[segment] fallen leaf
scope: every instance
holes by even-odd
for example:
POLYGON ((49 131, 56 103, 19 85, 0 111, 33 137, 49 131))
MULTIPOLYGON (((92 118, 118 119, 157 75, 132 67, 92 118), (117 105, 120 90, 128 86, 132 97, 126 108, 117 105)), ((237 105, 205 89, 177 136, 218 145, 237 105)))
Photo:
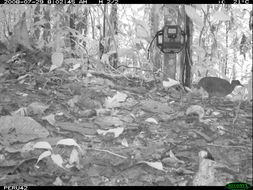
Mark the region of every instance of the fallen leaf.
POLYGON ((38 142, 34 144, 33 148, 36 149, 45 149, 52 150, 52 148, 50 144, 49 143, 45 141, 40 141, 42 142, 38 142))
POLYGON ((102 117, 96 118, 95 123, 96 124, 100 126, 101 128, 106 129, 110 128, 114 126, 122 126, 123 124, 123 123, 118 117, 108 116, 104 116, 106 117, 102 117))
POLYGON ((124 138, 121 142, 122 145, 126 147, 129 147, 129 145, 126 139, 124 138))
POLYGON ((27 108, 26 107, 22 107, 17 110, 11 113, 12 116, 27 116, 28 114, 27 108))
POLYGON ((81 149, 80 145, 78 145, 74 139, 68 138, 66 139, 62 139, 58 141, 56 145, 64 145, 71 146, 75 146, 79 148, 80 151, 81 149))
POLYGON ((75 163, 78 165, 79 165, 79 156, 78 151, 74 148, 71 153, 70 156, 69 160, 69 164, 71 164, 71 165, 75 163))
POLYGON ((5 137, 1 140, 5 143, 9 143, 12 144, 18 142, 18 143, 22 142, 25 143, 34 139, 41 138, 46 138, 49 134, 48 130, 42 126, 37 122, 31 118, 30 117, 12 116, 3 116, 1 117, 0 118, 0 129, 2 137, 5 137))
POLYGON ((126 100, 127 96, 125 93, 119 92, 117 91, 116 95, 113 96, 113 99, 117 100, 118 102, 122 102, 126 100))
POLYGON ((197 105, 194 105, 190 106, 188 109, 187 107, 186 114, 187 115, 194 113, 198 114, 199 116, 200 121, 204 116, 205 113, 203 108, 201 106, 197 105))
POLYGON ((21 152, 22 153, 28 152, 34 150, 34 144, 36 143, 32 142, 29 142, 27 143, 22 147, 21 152))
POLYGON ((47 105, 45 105, 39 102, 34 102, 30 104, 27 108, 30 112, 30 109, 33 113, 34 114, 43 114, 45 110, 49 108, 49 106, 47 105))
POLYGON ((53 153, 50 151, 46 151, 42 153, 39 157, 35 165, 37 165, 38 162, 43 159, 51 155, 53 153))
POLYGON ((105 130, 102 130, 98 129, 97 132, 99 134, 106 135, 108 133, 114 133, 114 137, 116 138, 121 134, 123 133, 124 129, 123 127, 119 127, 117 128, 105 130))
POLYGON ((180 160, 176 157, 172 151, 171 149, 169 153, 170 157, 171 158, 177 162, 184 164, 184 161, 180 160))
POLYGON ((104 104, 106 108, 110 108, 119 107, 121 102, 124 102, 126 100, 127 96, 126 94, 122 93, 117 91, 117 92, 112 98, 110 97, 106 98, 105 103, 106 104, 104 104))
POLYGON ((42 116, 42 120, 46 120, 52 125, 54 125, 56 121, 55 120, 55 115, 54 114, 50 114, 50 115, 43 117, 42 116))
POLYGON ((149 123, 152 123, 157 124, 159 123, 155 120, 157 119, 151 118, 147 118, 145 121, 149 123))
POLYGON ((73 108, 74 106, 75 108, 75 104, 79 101, 80 97, 79 95, 75 95, 73 98, 68 101, 68 105, 73 108))
POLYGON ((168 78, 168 81, 163 81, 163 86, 166 90, 167 89, 173 86, 181 84, 180 83, 180 82, 173 79, 168 78))
POLYGON ((62 155, 56 154, 52 154, 51 157, 54 163, 59 166, 59 167, 64 168, 63 165, 63 160, 61 156, 62 155))
POLYGON ((69 71, 73 71, 81 67, 81 64, 79 63, 77 63, 73 65, 73 68, 69 69, 69 71))
POLYGON ((137 163, 144 163, 150 166, 151 167, 152 167, 159 170, 164 171, 163 166, 161 162, 153 162, 141 161, 137 163))
POLYGON ((58 186, 62 186, 63 184, 63 183, 60 177, 57 177, 53 183, 53 185, 58 186))

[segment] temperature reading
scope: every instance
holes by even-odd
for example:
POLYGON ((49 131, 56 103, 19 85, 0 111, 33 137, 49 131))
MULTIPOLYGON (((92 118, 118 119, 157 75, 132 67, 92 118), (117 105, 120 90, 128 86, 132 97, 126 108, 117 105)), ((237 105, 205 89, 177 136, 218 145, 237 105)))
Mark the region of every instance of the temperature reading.
POLYGON ((249 0, 234 0, 234 4, 249 4, 249 0))

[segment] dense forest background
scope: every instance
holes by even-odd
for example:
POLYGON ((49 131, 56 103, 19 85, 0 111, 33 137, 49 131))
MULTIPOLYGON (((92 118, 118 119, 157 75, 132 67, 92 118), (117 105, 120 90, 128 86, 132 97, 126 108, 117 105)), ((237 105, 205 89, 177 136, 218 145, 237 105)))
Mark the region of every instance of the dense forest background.
MULTIPOLYGON (((141 5, 128 5, 121 4, 117 5, 0 5, 0 37, 1 41, 9 45, 8 49, 16 50, 12 47, 20 43, 28 47, 33 46, 41 50, 52 53, 56 52, 64 54, 64 63, 88 67, 88 63, 92 63, 95 68, 104 70, 104 65, 109 65, 123 74, 150 75, 150 72, 145 72, 145 70, 157 71, 164 64, 163 55, 157 48, 154 43, 152 44, 149 59, 147 55, 149 46, 157 31, 162 28, 166 19, 174 21, 181 26, 183 30, 190 26, 190 36, 188 36, 188 41, 190 45, 190 52, 187 54, 190 60, 191 67, 190 71, 195 79, 204 76, 208 74, 228 79, 233 79, 237 78, 246 82, 249 78, 251 72, 252 54, 252 9, 251 5, 234 5, 230 4, 222 5, 183 5, 179 7, 171 5, 161 5, 157 4, 141 5), (19 30, 17 25, 23 13, 25 13, 24 17, 26 26, 19 30), (186 18, 191 20, 186 25, 186 18)), ((176 66, 177 72, 176 79, 182 80, 182 60, 179 55, 176 66)))

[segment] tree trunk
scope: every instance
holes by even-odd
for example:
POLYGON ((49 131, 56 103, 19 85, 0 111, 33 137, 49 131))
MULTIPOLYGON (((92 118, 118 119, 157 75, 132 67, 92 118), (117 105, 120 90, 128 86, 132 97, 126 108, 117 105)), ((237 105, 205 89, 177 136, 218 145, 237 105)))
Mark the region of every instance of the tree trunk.
MULTIPOLYGON (((71 13, 72 12, 70 8, 69 12, 70 11, 70 16, 69 25, 70 29, 76 29, 75 24, 76 20, 76 16, 75 13, 71 13)), ((70 31, 69 33, 69 37, 71 50, 74 50, 75 48, 76 43, 76 39, 70 31)))
MULTIPOLYGON (((47 43, 49 43, 52 37, 51 34, 50 29, 51 31, 50 20, 50 7, 51 6, 47 5, 44 11, 44 16, 43 16, 46 21, 47 21, 44 25, 43 36, 43 40, 47 43)), ((51 52, 51 48, 49 48, 45 49, 47 48, 43 49, 46 51, 44 52, 51 52)))
MULTIPOLYGON (((152 4, 150 15, 151 31, 151 35, 153 38, 156 34, 159 28, 159 14, 155 11, 158 5, 156 4, 152 4)), ((155 72, 160 69, 161 69, 162 65, 161 60, 161 56, 156 46, 154 46, 150 48, 150 59, 152 60, 153 64, 153 72, 155 72)))
MULTIPOLYGON (((39 21, 40 21, 39 15, 40 13, 40 5, 38 4, 34 10, 34 23, 38 22, 39 21)), ((39 38, 40 36, 40 28, 37 27, 34 32, 34 35, 33 36, 36 42, 39 38)))
POLYGON ((186 50, 185 57, 185 72, 183 73, 185 77, 183 84, 186 86, 191 87, 192 79, 192 73, 191 69, 192 59, 192 49, 191 49, 193 38, 193 23, 191 19, 186 14, 186 31, 187 41, 185 49, 186 50))
MULTIPOLYGON (((112 4, 112 6, 110 16, 110 20, 109 18, 112 27, 111 29, 112 35, 111 33, 112 37, 111 40, 109 41, 112 43, 108 45, 112 46, 116 46, 115 45, 113 41, 113 39, 116 39, 112 36, 117 35, 118 31, 118 22, 117 11, 118 7, 117 9, 117 4, 112 4)), ((112 66, 116 69, 117 67, 118 60, 118 56, 117 52, 115 53, 114 53, 110 56, 109 61, 112 66)), ((114 47, 115 51, 117 48, 118 47, 114 47)))
MULTIPOLYGON (((184 84, 185 76, 185 65, 186 53, 186 49, 184 48, 183 47, 182 51, 177 54, 177 72, 179 73, 177 78, 180 82, 180 83, 184 84)), ((180 6, 182 7, 178 10, 180 11, 178 15, 179 16, 178 21, 179 21, 179 25, 181 26, 183 31, 186 31, 186 13, 184 7, 185 6, 180 6)))
MULTIPOLYGON (((168 78, 176 79, 176 62, 177 64, 176 58, 176 54, 171 54, 165 53, 164 55, 163 72, 163 79, 165 80, 168 78)), ((168 12, 164 16, 164 21, 165 25, 177 25, 178 23, 178 16, 177 16, 179 9, 178 10, 178 5, 167 5, 168 12)))

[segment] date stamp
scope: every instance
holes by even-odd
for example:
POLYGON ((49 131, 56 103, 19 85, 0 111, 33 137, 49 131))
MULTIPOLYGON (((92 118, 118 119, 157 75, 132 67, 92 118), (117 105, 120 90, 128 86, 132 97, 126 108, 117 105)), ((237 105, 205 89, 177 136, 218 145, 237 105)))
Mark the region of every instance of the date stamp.
POLYGON ((44 2, 44 0, 4 0, 4 4, 43 4, 44 2))
POLYGON ((28 190, 28 186, 22 185, 12 185, 8 186, 4 186, 4 190, 28 190))

